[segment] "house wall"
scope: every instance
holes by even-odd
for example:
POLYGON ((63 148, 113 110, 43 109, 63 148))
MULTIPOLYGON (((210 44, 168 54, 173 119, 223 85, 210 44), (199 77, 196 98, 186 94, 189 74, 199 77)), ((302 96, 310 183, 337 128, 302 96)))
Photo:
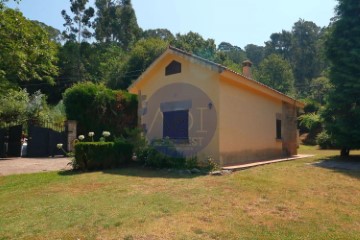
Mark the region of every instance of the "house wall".
MULTIPOLYGON (((139 96, 140 101, 139 106, 140 125, 146 129, 146 136, 149 141, 156 139, 161 139, 163 136, 163 117, 160 108, 161 104, 167 102, 178 102, 192 100, 192 106, 189 110, 189 138, 195 138, 198 143, 207 141, 206 146, 201 147, 197 155, 199 160, 205 160, 209 155, 215 159, 219 159, 219 130, 218 126, 219 108, 219 88, 218 73, 216 67, 205 64, 200 61, 194 64, 195 59, 182 56, 180 57, 176 54, 169 54, 160 60, 155 66, 151 67, 149 72, 145 76, 136 86, 136 90, 142 96, 139 96), (165 76, 165 67, 174 60, 180 62, 182 66, 181 73, 165 76), (206 131, 199 131, 201 127, 199 124, 200 114, 204 114, 203 119, 205 125, 213 129, 202 129, 206 131), (192 90, 196 88, 201 90, 202 94, 192 94, 192 90), (208 69, 213 68, 217 71, 209 71, 214 69, 208 69), (211 108, 208 107, 211 102, 211 108), (204 109, 199 109, 199 106, 204 109)), ((189 145, 195 143, 191 142, 189 145)))
POLYGON ((289 139, 293 140, 290 133, 293 129, 285 126, 286 122, 282 119, 284 115, 283 110, 283 102, 267 96, 253 89, 247 88, 238 83, 221 76, 220 83, 220 100, 219 141, 220 161, 222 165, 228 165, 246 163, 270 159, 280 157, 284 155, 283 146, 283 141, 276 139, 276 119, 281 117, 282 123, 282 133, 286 132, 289 139))

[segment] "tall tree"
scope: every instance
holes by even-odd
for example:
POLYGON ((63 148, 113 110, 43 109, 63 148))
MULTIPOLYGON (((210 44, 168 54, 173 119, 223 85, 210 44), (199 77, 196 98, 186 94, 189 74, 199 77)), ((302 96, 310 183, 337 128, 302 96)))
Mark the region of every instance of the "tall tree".
POLYGON ((204 58, 210 60, 214 60, 216 49, 215 41, 213 39, 209 39, 205 40, 200 34, 190 31, 189 33, 185 34, 179 34, 181 33, 176 34, 176 38, 172 43, 174 46, 183 50, 204 58))
POLYGON ((275 33, 271 34, 270 39, 270 41, 265 42, 265 50, 266 56, 268 56, 272 54, 277 54, 283 56, 283 58, 290 62, 291 58, 291 54, 293 42, 293 37, 292 33, 288 31, 282 30, 282 32, 280 33, 275 33))
POLYGON ((246 54, 241 48, 237 46, 233 46, 233 45, 227 42, 221 42, 218 47, 218 50, 213 61, 223 65, 236 72, 242 72, 242 62, 247 59, 246 54))
POLYGON ((55 28, 45 24, 45 23, 34 20, 31 21, 38 25, 46 31, 48 35, 50 40, 55 42, 59 43, 63 40, 62 36, 61 31, 55 28))
POLYGON ((94 15, 94 9, 91 7, 87 7, 88 0, 70 0, 71 5, 70 8, 71 11, 74 16, 72 17, 67 14, 66 10, 62 10, 61 13, 65 21, 63 25, 67 28, 66 31, 63 31, 64 38, 72 41, 76 41, 76 38, 79 43, 84 39, 92 38, 92 34, 90 28, 92 25, 91 19, 94 15))
POLYGON ((326 30, 322 29, 312 22, 299 19, 299 21, 295 22, 291 31, 287 31, 283 30, 279 33, 272 33, 269 41, 265 42, 265 57, 275 53, 280 55, 291 64, 295 79, 295 85, 298 96, 305 97, 307 96, 310 89, 311 80, 320 77, 326 66, 326 65, 323 55, 323 40, 326 30))
POLYGON ((329 95, 328 102, 323 116, 325 120, 325 127, 336 143, 341 149, 341 155, 345 156, 349 155, 351 149, 360 149, 360 99, 359 95, 360 91, 360 23, 360 5, 358 0, 338 0, 338 4, 336 8, 336 16, 332 27, 332 31, 326 45, 327 49, 327 55, 331 63, 330 76, 330 80, 334 88, 333 92, 329 95))
POLYGON ((245 46, 245 49, 246 55, 254 65, 255 66, 257 67, 264 58, 265 56, 265 51, 264 47, 255 45, 253 44, 249 44, 245 46))
POLYGON ((322 76, 312 80, 310 86, 310 91, 308 95, 310 98, 314 100, 321 105, 324 105, 326 101, 326 97, 327 97, 332 88, 332 86, 329 79, 327 77, 323 76, 322 76))
POLYGON ((319 76, 322 70, 320 66, 321 66, 319 54, 320 52, 318 42, 321 36, 321 28, 311 21, 306 21, 301 19, 294 24, 292 31, 293 39, 293 43, 291 61, 293 66, 293 70, 296 81, 295 86, 297 89, 300 96, 303 96, 307 94, 310 88, 311 80, 319 76))
POLYGON ((95 35, 96 39, 100 42, 116 42, 120 44, 124 49, 129 49, 130 45, 134 43, 139 39, 141 34, 141 30, 138 25, 135 13, 130 0, 96 0, 95 4, 97 8, 96 17, 94 26, 95 30, 95 35))
POLYGON ((119 32, 120 40, 121 38, 121 43, 124 49, 128 49, 130 45, 136 42, 139 38, 141 34, 141 30, 138 25, 134 9, 133 8, 131 2, 131 0, 121 0, 122 6, 122 10, 120 18, 121 22, 121 27, 119 32))
POLYGON ((167 29, 150 29, 143 31, 142 36, 142 37, 146 39, 151 38, 157 38, 166 41, 170 42, 174 41, 175 38, 173 34, 167 29))
POLYGON ((52 83, 54 82, 54 78, 58 73, 58 69, 56 65, 57 60, 56 56, 57 50, 57 46, 54 42, 50 41, 46 31, 36 24, 24 17, 21 12, 10 9, 0 10, 0 91, 3 91, 12 85, 13 86, 18 86, 26 82, 37 80, 52 83))
POLYGON ((118 65, 114 65, 114 67, 111 71, 109 82, 106 84, 113 89, 126 89, 130 85, 133 80, 137 79, 146 68, 159 56, 163 53, 168 45, 168 43, 159 39, 152 38, 148 39, 143 39, 138 41, 134 46, 130 52, 124 63, 118 65), (118 68, 115 66, 119 66, 118 68))
POLYGON ((279 55, 271 54, 262 61, 259 66, 255 74, 255 78, 261 82, 283 93, 293 96, 294 94, 294 78, 290 64, 279 55))
POLYGON ((218 51, 219 51, 225 54, 226 57, 235 64, 239 65, 240 68, 242 62, 247 59, 245 51, 241 49, 241 48, 237 46, 233 46, 232 44, 225 42, 221 42, 218 47, 218 51))

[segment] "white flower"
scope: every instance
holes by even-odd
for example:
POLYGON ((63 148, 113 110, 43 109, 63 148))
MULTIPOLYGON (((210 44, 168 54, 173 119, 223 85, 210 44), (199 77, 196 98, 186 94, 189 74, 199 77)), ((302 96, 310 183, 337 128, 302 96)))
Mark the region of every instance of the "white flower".
POLYGON ((89 137, 93 137, 95 135, 94 132, 89 132, 88 135, 89 137))
POLYGON ((108 131, 103 131, 102 133, 103 137, 109 137, 110 136, 110 132, 108 131))
POLYGON ((59 143, 56 145, 58 149, 62 149, 63 145, 62 143, 59 143))
POLYGON ((80 140, 84 140, 85 138, 85 136, 83 135, 79 135, 78 138, 80 140))

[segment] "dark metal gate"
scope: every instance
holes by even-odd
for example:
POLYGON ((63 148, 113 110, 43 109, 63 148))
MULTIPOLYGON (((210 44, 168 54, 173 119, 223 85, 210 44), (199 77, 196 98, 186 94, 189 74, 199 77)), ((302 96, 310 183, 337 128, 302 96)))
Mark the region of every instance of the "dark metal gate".
POLYGON ((22 125, 15 125, 17 126, 13 126, 5 128, 0 129, 0 157, 4 158, 5 157, 20 157, 21 153, 21 145, 22 129, 22 125))
POLYGON ((11 126, 6 126, 0 129, 0 158, 11 157, 19 157, 24 153, 23 157, 52 157, 56 155, 65 155, 69 151, 74 149, 68 149, 69 146, 68 141, 72 142, 76 137, 76 122, 72 121, 68 121, 59 125, 48 122, 29 121, 21 125, 11 126), (27 138, 27 144, 22 145, 23 136, 27 138), (58 144, 63 144, 61 149, 56 148, 58 144), (26 131, 27 136, 23 135, 26 131))
POLYGON ((1 158, 5 158, 6 156, 7 148, 6 144, 7 144, 6 138, 7 134, 7 129, 0 129, 0 156, 1 158))
POLYGON ((22 136, 22 132, 23 126, 21 125, 17 125, 9 128, 9 132, 8 151, 8 157, 20 157, 21 153, 21 148, 22 144, 21 140, 22 136))
POLYGON ((28 123, 28 138, 27 153, 27 157, 46 157, 58 155, 64 155, 63 150, 57 148, 57 144, 63 144, 63 148, 67 152, 67 135, 64 126, 55 126, 47 124, 41 124, 28 123))

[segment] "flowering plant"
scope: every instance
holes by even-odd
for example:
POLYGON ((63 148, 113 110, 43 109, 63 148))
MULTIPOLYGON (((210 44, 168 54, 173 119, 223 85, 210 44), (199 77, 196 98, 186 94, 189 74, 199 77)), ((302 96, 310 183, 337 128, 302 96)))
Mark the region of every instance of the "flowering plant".
POLYGON ((96 134, 94 132, 90 132, 89 131, 88 136, 91 137, 92 141, 94 141, 93 136, 96 134))
POLYGON ((78 138, 80 141, 81 141, 85 139, 85 136, 83 135, 79 135, 78 138))
POLYGON ((111 135, 109 131, 103 131, 102 134, 104 138, 105 136, 105 138, 110 136, 111 135))

